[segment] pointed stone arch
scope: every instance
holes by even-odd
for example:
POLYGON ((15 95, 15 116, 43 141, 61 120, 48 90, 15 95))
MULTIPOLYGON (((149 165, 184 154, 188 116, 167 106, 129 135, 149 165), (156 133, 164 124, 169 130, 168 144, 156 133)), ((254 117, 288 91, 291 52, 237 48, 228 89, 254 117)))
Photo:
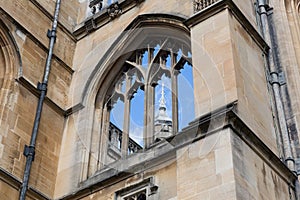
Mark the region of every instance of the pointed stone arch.
MULTIPOLYGON (((10 94, 14 94, 12 92, 16 77, 17 78, 21 75, 22 71, 22 65, 21 56, 16 42, 7 24, 7 20, 0 17, 0 72, 0 103, 1 107, 7 104, 11 104, 14 103, 10 101, 10 94)), ((6 120, 3 117, 2 120, 6 120)), ((2 113, 1 116, 2 118, 2 113)))
POLYGON ((0 53, 0 60, 1 64, 0 75, 0 88, 9 88, 12 81, 21 73, 22 69, 22 65, 21 58, 17 44, 8 27, 2 19, 0 17, 0 48, 1 46, 0 53))
MULTIPOLYGON (((107 113, 108 111, 104 105, 107 100, 107 93, 111 88, 117 76, 124 70, 123 65, 137 49, 143 49, 144 42, 147 45, 147 38, 166 38, 180 40, 182 45, 180 48, 184 49, 187 55, 191 45, 190 38, 190 33, 188 28, 184 24, 185 19, 181 17, 171 15, 159 14, 152 14, 150 15, 143 15, 136 18, 125 30, 118 38, 100 60, 86 83, 84 91, 82 95, 82 101, 84 105, 89 105, 93 104, 94 112, 93 117, 93 129, 91 132, 91 141, 90 152, 88 162, 88 169, 84 170, 87 174, 85 177, 89 177, 104 166, 103 160, 105 160, 105 149, 107 149, 107 140, 109 136, 102 133, 108 133, 108 123, 103 123, 109 121, 107 113)), ((147 83, 152 80, 149 75, 148 77, 139 66, 131 65, 127 62, 129 66, 138 69, 147 83)), ((172 70, 179 70, 181 64, 177 64, 184 60, 179 60, 173 63, 172 70)), ((191 60, 186 61, 191 64, 191 60)), ((150 63, 150 67, 152 70, 152 64, 150 63)))
POLYGON ((113 78, 118 72, 113 73, 109 73, 111 66, 124 62, 129 54, 136 49, 140 45, 135 41, 143 41, 142 39, 145 35, 142 34, 146 32, 148 34, 152 33, 157 35, 157 29, 159 26, 161 35, 166 34, 170 34, 170 30, 177 37, 183 40, 188 40, 190 33, 188 28, 184 25, 185 18, 177 16, 164 14, 145 14, 137 17, 124 31, 116 40, 100 60, 89 77, 85 85, 83 92, 81 96, 81 101, 83 105, 91 102, 95 100, 96 95, 101 96, 102 92, 95 94, 94 91, 99 91, 100 86, 108 79, 113 78), (176 35, 176 34, 182 33, 180 35, 176 35), (108 76, 106 75, 111 74, 108 76))
MULTIPOLYGON (((2 19, 3 15, 0 15, 0 126, 1 130, 0 145, 0 159, 8 159, 3 157, 10 156, 7 154, 2 154, 1 150, 6 148, 12 146, 11 141, 2 139, 8 137, 9 131, 9 124, 13 124, 12 117, 14 115, 13 111, 17 94, 14 90, 15 79, 17 78, 19 70, 23 69, 22 68, 22 64, 21 59, 17 45, 13 37, 7 24, 5 19, 2 19)), ((0 166, 6 169, 7 166, 4 166, 0 166)))

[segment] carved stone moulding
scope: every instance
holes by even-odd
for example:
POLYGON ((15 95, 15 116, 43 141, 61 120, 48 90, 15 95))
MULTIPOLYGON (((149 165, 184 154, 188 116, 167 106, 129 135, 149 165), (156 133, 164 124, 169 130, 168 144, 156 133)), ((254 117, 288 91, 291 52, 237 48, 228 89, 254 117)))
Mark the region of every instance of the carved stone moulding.
POLYGON ((194 13, 195 13, 200 11, 217 2, 221 0, 195 0, 193 1, 194 13))

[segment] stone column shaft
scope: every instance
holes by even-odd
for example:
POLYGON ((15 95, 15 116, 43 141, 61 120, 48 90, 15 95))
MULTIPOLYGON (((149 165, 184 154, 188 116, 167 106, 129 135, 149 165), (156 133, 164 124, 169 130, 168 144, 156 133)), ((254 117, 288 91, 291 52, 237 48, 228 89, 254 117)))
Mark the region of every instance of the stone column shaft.
POLYGON ((132 79, 128 74, 126 77, 126 87, 124 99, 124 120, 123 127, 122 140, 121 147, 122 157, 126 157, 128 154, 128 146, 129 138, 130 120, 130 97, 127 96, 129 90, 131 86, 132 79))

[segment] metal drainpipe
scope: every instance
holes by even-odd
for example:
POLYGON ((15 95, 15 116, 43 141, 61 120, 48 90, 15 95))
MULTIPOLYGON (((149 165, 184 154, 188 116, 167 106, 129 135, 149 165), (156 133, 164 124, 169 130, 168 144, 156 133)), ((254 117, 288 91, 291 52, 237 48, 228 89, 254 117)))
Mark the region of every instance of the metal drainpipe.
MULTIPOLYGON (((279 70, 274 61, 273 55, 272 48, 269 50, 269 54, 268 57, 271 83, 274 95, 279 125, 283 147, 283 148, 285 159, 286 164, 291 171, 295 172, 295 162, 293 158, 290 139, 287 126, 286 121, 282 99, 280 91, 281 83, 280 85, 278 73, 279 70)), ((267 5, 266 0, 258 0, 258 9, 260 17, 262 35, 266 41, 269 45, 272 45, 271 38, 270 39, 271 35, 269 28, 271 25, 269 22, 268 15, 268 11, 269 5, 267 5)))
POLYGON ((26 196, 32 163, 34 161, 36 140, 38 132, 43 105, 47 90, 48 79, 51 67, 51 63, 53 51, 54 46, 56 38, 56 31, 57 27, 58 17, 60 6, 60 1, 62 0, 57 0, 56 2, 53 22, 52 26, 52 30, 48 30, 47 37, 50 39, 49 44, 49 51, 47 57, 45 68, 44 72, 43 81, 42 83, 38 83, 38 88, 40 91, 40 95, 36 111, 35 119, 31 137, 30 144, 29 146, 25 145, 24 151, 24 155, 26 158, 26 163, 24 173, 23 180, 20 193, 19 200, 25 200, 26 196))

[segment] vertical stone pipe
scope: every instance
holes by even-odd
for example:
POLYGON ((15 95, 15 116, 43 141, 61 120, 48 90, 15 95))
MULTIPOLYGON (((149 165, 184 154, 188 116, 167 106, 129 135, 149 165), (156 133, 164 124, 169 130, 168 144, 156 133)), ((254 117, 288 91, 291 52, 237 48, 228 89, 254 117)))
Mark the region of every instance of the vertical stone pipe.
POLYGON ((44 100, 46 95, 47 89, 48 80, 51 68, 51 63, 53 52, 53 50, 56 38, 56 33, 58 20, 58 16, 60 7, 60 1, 62 0, 57 0, 56 2, 52 27, 52 29, 48 31, 47 35, 50 41, 49 42, 49 51, 47 57, 46 62, 43 79, 42 83, 38 83, 38 88, 40 91, 40 96, 38 102, 34 123, 31 136, 30 144, 29 146, 25 145, 24 151, 24 155, 26 158, 26 162, 21 189, 20 193, 19 200, 25 200, 28 187, 28 184, 33 160, 34 162, 35 150, 36 140, 38 132, 43 105, 44 100))
MULTIPOLYGON (((272 86, 277 114, 280 131, 280 134, 283 146, 284 155, 286 164, 291 171, 295 172, 295 162, 293 158, 291 144, 287 126, 282 99, 280 91, 280 86, 278 72, 279 71, 278 67, 274 61, 272 50, 274 48, 270 48, 268 57, 270 74, 270 82, 272 86)), ((272 46, 271 38, 272 36, 269 28, 271 25, 268 18, 268 6, 265 0, 258 0, 258 10, 260 18, 262 35, 268 44, 272 46)))

